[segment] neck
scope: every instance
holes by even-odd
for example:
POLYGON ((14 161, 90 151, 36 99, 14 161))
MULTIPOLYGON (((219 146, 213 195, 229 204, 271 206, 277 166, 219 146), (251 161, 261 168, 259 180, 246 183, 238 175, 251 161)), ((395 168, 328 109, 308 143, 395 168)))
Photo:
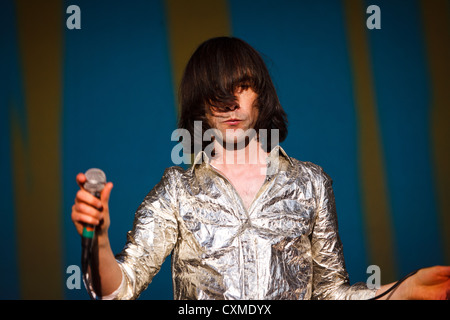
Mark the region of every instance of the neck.
POLYGON ((211 162, 214 166, 218 166, 229 169, 234 168, 238 168, 253 166, 266 166, 266 161, 268 154, 263 149, 260 142, 254 136, 244 147, 240 148, 226 148, 221 144, 217 142, 214 143, 214 147, 215 155, 211 162))

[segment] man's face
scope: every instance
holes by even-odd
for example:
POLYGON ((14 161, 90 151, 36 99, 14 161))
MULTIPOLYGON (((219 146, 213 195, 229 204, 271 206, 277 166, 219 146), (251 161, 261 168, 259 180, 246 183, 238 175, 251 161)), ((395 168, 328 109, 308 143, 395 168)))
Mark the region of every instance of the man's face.
POLYGON ((238 87, 235 93, 236 101, 233 105, 222 105, 218 107, 211 106, 206 108, 206 117, 211 128, 217 129, 221 134, 225 143, 236 144, 243 141, 248 134, 246 136, 246 131, 249 129, 253 129, 258 118, 258 108, 254 105, 258 95, 249 87, 245 85, 238 87))

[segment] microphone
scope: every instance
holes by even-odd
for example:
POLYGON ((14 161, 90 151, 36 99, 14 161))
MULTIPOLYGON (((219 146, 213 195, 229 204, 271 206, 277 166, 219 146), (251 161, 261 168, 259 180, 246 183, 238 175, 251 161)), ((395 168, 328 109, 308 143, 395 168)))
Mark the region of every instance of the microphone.
MULTIPOLYGON (((92 168, 85 172, 86 180, 83 187, 84 189, 96 197, 100 199, 100 195, 106 183, 106 177, 105 173, 101 170, 96 168, 92 168)), ((82 235, 82 258, 81 256, 82 270, 83 274, 87 277, 88 267, 90 263, 91 256, 91 252, 93 241, 95 234, 95 225, 85 224, 83 228, 82 235)))

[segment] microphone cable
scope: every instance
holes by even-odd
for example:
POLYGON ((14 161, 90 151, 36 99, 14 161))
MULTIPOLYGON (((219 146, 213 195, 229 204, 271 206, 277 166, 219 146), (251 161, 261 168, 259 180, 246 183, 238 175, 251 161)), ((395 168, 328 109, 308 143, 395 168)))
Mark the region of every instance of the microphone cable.
POLYGON ((92 300, 97 299, 93 293, 93 288, 91 282, 89 278, 89 267, 91 263, 92 249, 93 238, 95 233, 95 226, 91 225, 85 225, 83 229, 82 240, 82 251, 81 260, 83 279, 89 295, 92 300))

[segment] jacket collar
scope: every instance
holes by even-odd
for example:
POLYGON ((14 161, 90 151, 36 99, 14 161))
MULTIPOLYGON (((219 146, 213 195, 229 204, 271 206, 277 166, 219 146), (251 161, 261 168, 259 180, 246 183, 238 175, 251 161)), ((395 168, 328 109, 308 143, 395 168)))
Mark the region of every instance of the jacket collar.
MULTIPOLYGON (((268 167, 276 168, 278 167, 279 159, 278 160, 279 155, 283 156, 289 162, 291 166, 294 166, 292 159, 288 156, 284 149, 280 146, 278 145, 273 148, 269 154, 267 159, 268 167)), ((204 162, 205 163, 209 166, 211 160, 209 156, 206 152, 202 151, 200 151, 195 157, 192 165, 190 169, 191 173, 196 169, 196 167, 204 162)))

